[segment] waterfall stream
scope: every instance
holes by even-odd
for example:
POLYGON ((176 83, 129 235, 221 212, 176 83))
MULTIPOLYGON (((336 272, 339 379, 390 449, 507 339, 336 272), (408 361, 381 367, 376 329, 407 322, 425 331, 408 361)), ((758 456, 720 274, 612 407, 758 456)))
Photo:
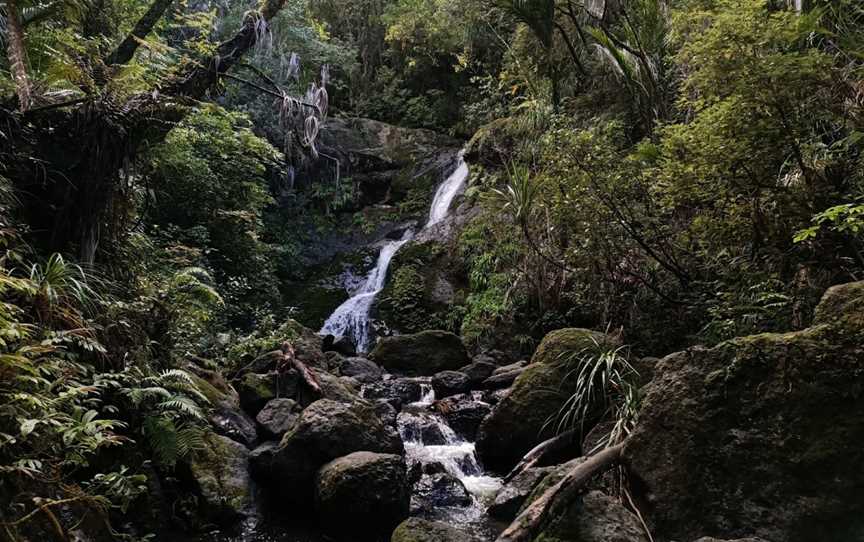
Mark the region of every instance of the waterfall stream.
MULTIPOLYGON (((368 352, 372 341, 370 319, 370 313, 376 297, 384 287, 390 263, 393 257, 404 244, 414 238, 415 233, 409 228, 400 240, 383 242, 375 265, 359 288, 327 318, 319 333, 323 335, 345 336, 350 338, 360 352, 368 352)), ((464 187, 470 171, 461 151, 458 156, 457 169, 438 186, 430 208, 429 217, 424 229, 441 222, 447 215, 452 202, 464 187)))

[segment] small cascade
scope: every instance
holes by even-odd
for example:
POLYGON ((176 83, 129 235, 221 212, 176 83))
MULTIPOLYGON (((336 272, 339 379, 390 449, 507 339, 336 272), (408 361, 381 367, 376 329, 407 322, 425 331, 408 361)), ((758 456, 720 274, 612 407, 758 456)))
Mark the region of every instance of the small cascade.
POLYGON ((485 475, 476 458, 475 444, 459 437, 440 415, 428 409, 436 400, 431 385, 422 389, 423 396, 420 401, 404 406, 397 419, 398 429, 403 440, 408 464, 424 471, 429 467, 440 468, 449 475, 459 480, 470 496, 470 505, 439 506, 422 512, 431 519, 442 520, 448 523, 460 525, 476 534, 489 534, 485 510, 503 483, 499 478, 485 475))
MULTIPOLYGON (((414 231, 408 230, 399 241, 387 241, 382 244, 376 264, 360 287, 328 317, 319 333, 323 335, 329 335, 349 337, 357 347, 358 352, 367 352, 371 345, 370 313, 376 297, 384 287, 390 263, 393 257, 404 244, 414 238, 414 231)), ((438 186, 430 208, 429 218, 424 228, 428 228, 442 221, 447 215, 453 200, 464 187, 470 170, 460 151, 456 170, 438 186)))

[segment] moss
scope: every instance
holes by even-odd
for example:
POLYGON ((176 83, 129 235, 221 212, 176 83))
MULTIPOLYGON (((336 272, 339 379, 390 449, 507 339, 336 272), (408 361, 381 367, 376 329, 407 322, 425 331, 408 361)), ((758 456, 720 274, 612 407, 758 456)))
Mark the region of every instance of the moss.
POLYGON ((572 353, 577 353, 605 344, 616 344, 613 340, 603 333, 581 328, 566 328, 550 332, 544 337, 532 358, 532 363, 556 364, 564 357, 572 353))
POLYGON ((231 395, 226 392, 219 390, 215 386, 205 379, 193 373, 189 373, 189 374, 198 390, 207 398, 211 405, 216 405, 228 402, 233 402, 231 395))

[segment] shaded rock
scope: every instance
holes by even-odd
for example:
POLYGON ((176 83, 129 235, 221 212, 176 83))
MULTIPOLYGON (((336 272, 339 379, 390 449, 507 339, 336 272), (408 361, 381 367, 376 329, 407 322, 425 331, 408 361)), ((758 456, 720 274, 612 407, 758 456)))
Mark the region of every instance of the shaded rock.
POLYGON ((323 399, 313 403, 302 412, 300 420, 295 429, 284 436, 282 444, 292 441, 301 443, 311 452, 326 461, 357 451, 366 451, 401 454, 403 449, 401 440, 387 429, 376 413, 374 406, 365 401, 356 401, 352 403, 343 403, 327 399, 323 399))
POLYGON ((585 436, 582 442, 581 449, 584 455, 591 455, 607 447, 611 435, 616 424, 612 420, 599 423, 592 428, 588 432, 585 436))
POLYGON ((469 360, 467 352, 460 338, 455 334, 443 331, 429 330, 420 333, 382 338, 371 352, 369 357, 391 372, 414 376, 431 375, 444 370, 454 370, 467 364, 469 360))
POLYGON ((363 397, 367 399, 374 400, 381 399, 386 400, 398 410, 405 404, 419 401, 422 395, 421 382, 415 379, 407 378, 395 378, 384 381, 375 382, 364 387, 363 392, 363 397))
POLYGON ((431 521, 412 517, 401 523, 394 531, 391 537, 391 542, 474 542, 473 537, 450 526, 444 523, 431 521))
POLYGON ((513 520, 536 486, 554 469, 549 467, 527 469, 521 472, 501 488, 496 495, 494 502, 490 505, 487 511, 490 516, 502 520, 513 520))
POLYGON ((340 402, 352 403, 361 400, 361 396, 356 386, 357 382, 346 378, 341 378, 324 371, 315 371, 315 375, 321 389, 321 394, 316 394, 305 388, 301 394, 301 404, 308 405, 322 398, 340 402))
POLYGON ((195 454, 189 465, 191 474, 199 490, 205 514, 209 520, 222 525, 230 524, 251 512, 252 498, 248 464, 249 452, 245 446, 227 437, 208 432, 205 436, 206 445, 195 454))
POLYGON ((213 410, 209 417, 210 422, 216 432, 221 435, 225 436, 249 448, 254 447, 257 442, 258 437, 254 421, 244 412, 238 408, 232 408, 221 406, 217 406, 213 410))
POLYGON ((426 445, 438 445, 447 444, 449 440, 448 435, 449 431, 446 431, 446 427, 436 415, 424 410, 420 411, 404 412, 399 415, 398 420, 399 429, 405 441, 419 443, 426 445))
POLYGON ((573 368, 562 362, 562 356, 571 353, 577 353, 604 343, 614 344, 614 340, 601 333, 580 328, 569 328, 551 332, 544 338, 534 355, 531 363, 516 379, 508 394, 495 407, 478 429, 477 446, 478 456, 487 468, 501 472, 509 470, 534 446, 552 436, 554 424, 546 424, 550 420, 554 420, 564 402, 572 394, 576 378, 567 378, 573 368))
POLYGON ((491 411, 492 407, 487 403, 473 399, 472 395, 460 395, 447 398, 436 402, 434 406, 458 436, 470 442, 474 441, 480 424, 491 411))
POLYGON ((469 377, 463 373, 455 371, 444 371, 434 374, 431 383, 437 397, 442 398, 468 391, 470 382, 469 377))
POLYGON ((476 386, 480 389, 489 390, 502 389, 510 387, 515 381, 525 370, 525 368, 518 368, 505 372, 494 374, 481 382, 476 386))
POLYGON ((365 358, 355 357, 350 357, 342 360, 339 369, 341 375, 352 377, 362 383, 366 384, 380 380, 384 372, 382 368, 375 363, 365 358))
POLYGON ((432 512, 438 507, 464 507, 472 504, 472 499, 464 485, 459 479, 446 472, 440 472, 432 474, 426 474, 414 485, 411 505, 412 513, 432 512))
POLYGON ((646 387, 639 423, 624 451, 624 458, 647 492, 653 509, 649 511, 658 536, 691 540, 707 532, 730 538, 755 535, 769 540, 800 542, 811 540, 852 540, 864 538, 864 501, 860 498, 864 480, 864 448, 860 445, 864 437, 864 282, 830 288, 817 309, 814 327, 791 333, 769 333, 733 339, 709 349, 699 347, 669 355, 660 362, 654 379, 646 387))
POLYGON ((286 398, 297 398, 299 391, 299 378, 294 370, 281 373, 273 372, 265 374, 249 373, 244 374, 236 385, 239 396, 240 403, 244 410, 251 415, 255 416, 270 400, 281 397, 286 398))
POLYGON ((388 426, 395 427, 397 423, 397 419, 398 413, 395 407, 390 403, 385 400, 377 400, 374 404, 375 411, 383 423, 388 426))
POLYGON ((264 408, 256 415, 256 420, 261 428, 263 433, 269 438, 278 439, 287 432, 293 429, 299 420, 300 416, 300 405, 292 399, 282 398, 284 399, 274 399, 268 402, 264 408))
POLYGON ((348 357, 352 357, 357 355, 356 347, 350 337, 341 336, 339 337, 335 337, 331 335, 326 335, 322 341, 322 350, 325 352, 335 352, 348 357))
POLYGON ((586 460, 586 457, 579 457, 564 463, 548 467, 543 467, 549 469, 548 474, 540 479, 539 483, 536 483, 528 496, 523 502, 518 512, 523 511, 529 504, 533 502, 549 489, 560 481, 570 471, 586 460))
POLYGON ((469 386, 474 387, 492 375, 492 373, 499 367, 490 361, 478 360, 479 356, 474 358, 474 362, 459 369, 460 373, 465 374, 468 378, 469 386))
POLYGON ((528 365, 528 360, 522 360, 513 363, 501 366, 497 368, 493 371, 492 375, 497 375, 514 371, 524 368, 528 365))
POLYGON ((408 515, 410 503, 410 487, 407 480, 405 463, 401 456, 360 451, 334 460, 324 465, 317 474, 315 486, 315 507, 322 525, 327 531, 350 536, 350 540, 364 540, 388 533, 408 515))
POLYGON ((637 517, 623 506, 618 499, 613 498, 599 491, 589 491, 563 514, 554 519, 550 523, 535 540, 546 542, 564 542, 568 541, 591 542, 648 542, 637 517))
POLYGON ((693 542, 769 542, 761 538, 751 537, 732 540, 723 540, 715 538, 709 537, 703 537, 693 542))

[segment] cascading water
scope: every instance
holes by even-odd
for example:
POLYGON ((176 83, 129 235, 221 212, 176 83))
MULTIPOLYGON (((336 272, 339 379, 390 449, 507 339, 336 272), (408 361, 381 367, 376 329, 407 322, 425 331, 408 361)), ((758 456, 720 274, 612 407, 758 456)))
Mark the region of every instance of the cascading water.
POLYGON ((431 411, 429 407, 436 401, 431 386, 423 385, 420 401, 404 406, 397 419, 397 425, 405 446, 406 460, 410 465, 419 465, 421 470, 433 465, 444 470, 449 475, 459 480, 470 496, 470 501, 467 505, 439 506, 419 512, 431 515, 430 519, 443 520, 451 524, 457 524, 477 535, 489 535, 488 517, 485 512, 487 506, 501 486, 501 479, 485 475, 475 456, 475 444, 459 437, 439 414, 431 411))
MULTIPOLYGON (((329 335, 349 337, 360 352, 367 352, 371 345, 370 312, 376 296, 384 287, 390 263, 393 257, 402 246, 414 237, 414 231, 408 230, 399 241, 388 241, 383 243, 375 266, 370 272, 360 288, 328 317, 319 333, 323 335, 329 335)), ((428 228, 442 221, 447 215, 453 200, 461 191, 468 177, 469 169, 460 151, 456 170, 437 187, 430 209, 429 218, 424 228, 428 228)))

